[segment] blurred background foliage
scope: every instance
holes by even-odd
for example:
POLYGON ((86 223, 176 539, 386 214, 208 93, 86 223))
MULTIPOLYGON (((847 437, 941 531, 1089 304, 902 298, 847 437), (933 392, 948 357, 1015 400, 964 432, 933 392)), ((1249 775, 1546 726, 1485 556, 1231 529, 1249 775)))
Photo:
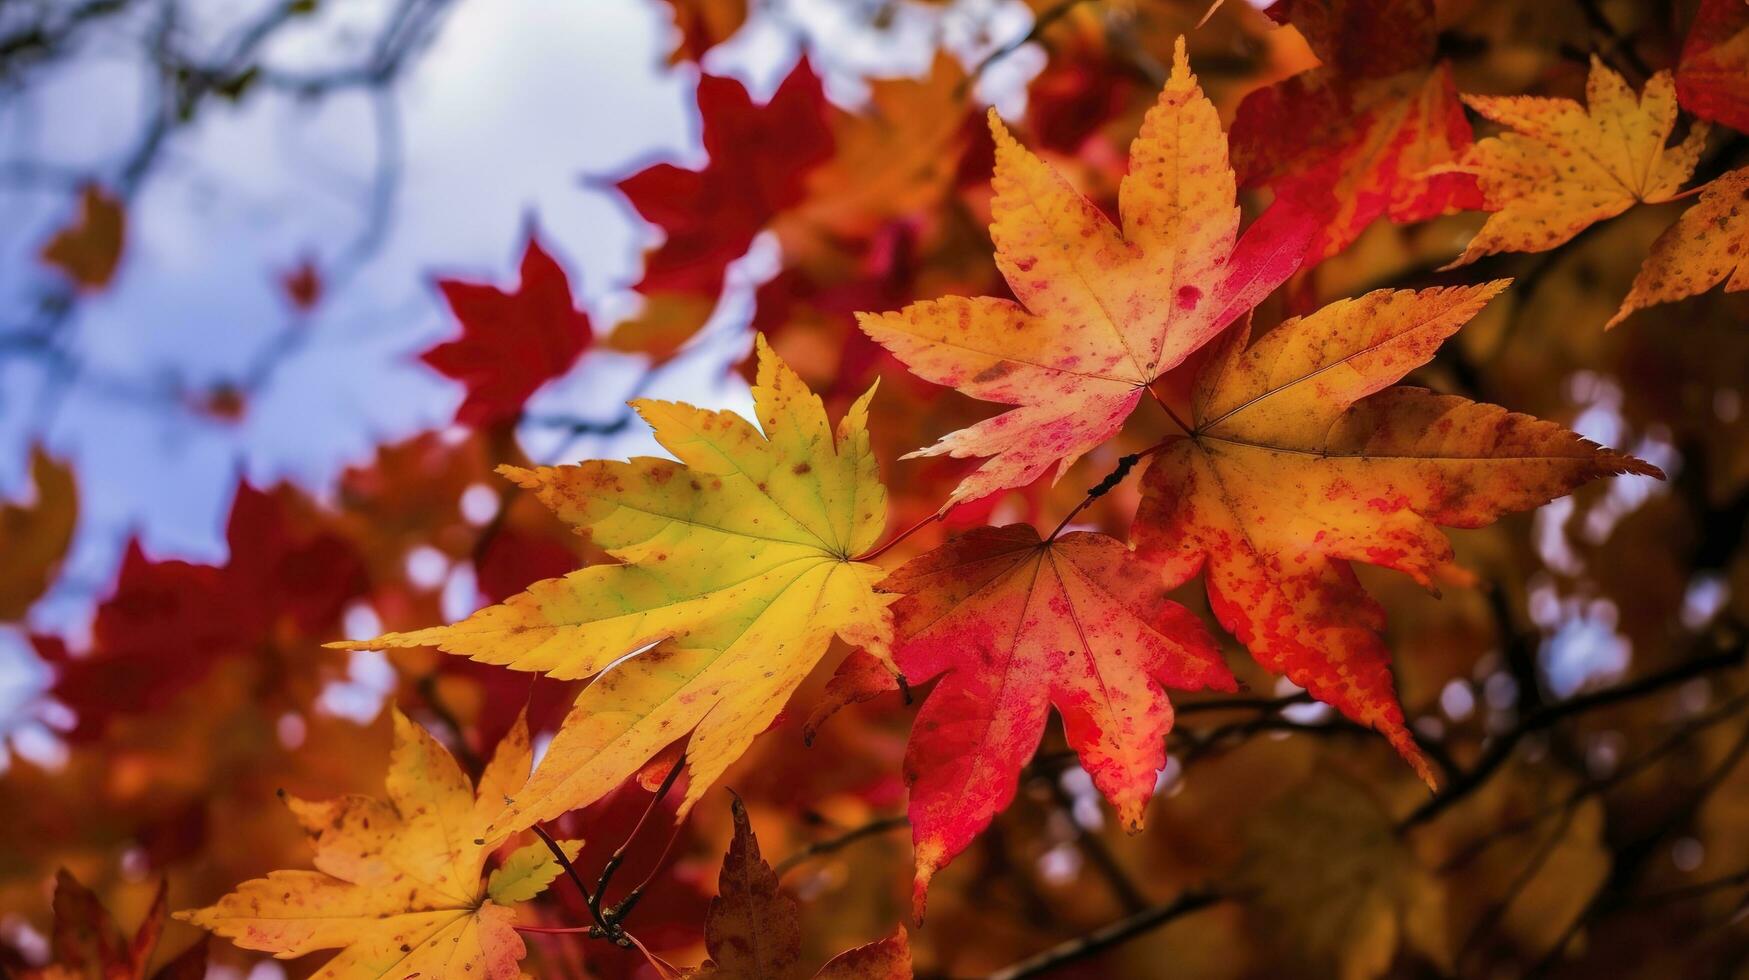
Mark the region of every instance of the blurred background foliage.
MULTIPOLYGON (((307 862, 306 840, 273 796, 372 792, 387 764, 389 699, 443 736, 474 769, 524 705, 549 733, 574 690, 430 652, 338 654, 321 643, 451 619, 599 556, 492 467, 655 451, 623 400, 632 393, 744 408, 751 330, 762 330, 838 414, 878 375, 877 449, 886 461, 987 414, 989 407, 915 379, 855 329, 852 314, 946 294, 1005 295, 987 240, 991 148, 981 109, 995 103, 1030 144, 1107 207, 1178 36, 1226 121, 1247 93, 1318 67, 1303 38, 1244 0, 1166 0, 514 0, 9 0, 0 11, 0 450, 0 913, 1 973, 48 956, 54 872, 66 867, 132 929, 166 879, 173 909, 208 903, 242 879, 307 862), (533 318, 571 344, 489 361, 533 318)), ((1384 744, 1233 656, 1245 696, 1180 706, 1147 832, 1125 837, 1053 730, 1013 805, 934 885, 928 923, 912 933, 919 976, 1745 976, 1749 968, 1749 687, 1744 676, 1749 504, 1749 296, 1712 293, 1602 328, 1675 205, 1640 206, 1547 254, 1490 257, 1459 277, 1439 271, 1481 223, 1475 212, 1404 225, 1372 220, 1259 311, 1262 324, 1370 289, 1516 276, 1518 284, 1411 380, 1558 421, 1664 468, 1668 483, 1624 477, 1455 540, 1479 587, 1433 597, 1388 572, 1361 571, 1388 609, 1401 700, 1445 782, 1431 798, 1384 744)), ((724 781, 746 800, 763 846, 802 905, 809 961, 885 933, 908 912, 909 858, 900 763, 912 708, 897 697, 855 705, 803 740, 831 663, 724 781)), ((1579 96, 1593 52, 1637 84, 1678 61, 1694 0, 1439 0, 1436 36, 1341 97, 1387 106, 1447 67, 1461 92, 1579 96)), ((639 937, 672 960, 694 962, 730 818, 714 796, 682 828, 634 920, 639 937)), ((1143 419, 1064 478, 969 505, 901 546, 914 555, 966 525, 1057 520, 1126 453, 1163 436, 1143 419)), ((601 943, 533 936, 528 970, 540 977, 643 977, 639 958, 601 943)), ((597 869, 644 811, 650 788, 631 784, 560 828, 589 842, 579 866, 597 869)), ((965 464, 929 458, 889 464, 895 528, 930 515, 965 464)), ((312 965, 266 963, 219 943, 211 976, 303 976, 312 965)), ((1122 534, 1136 505, 1133 483, 1100 499, 1081 519, 1122 534)), ((1744 136, 1720 130, 1696 181, 1749 161, 1744 136)), ((641 879, 668 843, 661 831, 633 840, 627 864, 641 879)), ((556 887, 541 909, 553 925, 582 921, 576 895, 556 887)), ((167 961, 196 938, 176 925, 158 954, 167 961)), ((1254 217, 1271 193, 1254 185, 1241 201, 1254 217)), ((1175 597, 1207 614, 1199 588, 1175 597)))

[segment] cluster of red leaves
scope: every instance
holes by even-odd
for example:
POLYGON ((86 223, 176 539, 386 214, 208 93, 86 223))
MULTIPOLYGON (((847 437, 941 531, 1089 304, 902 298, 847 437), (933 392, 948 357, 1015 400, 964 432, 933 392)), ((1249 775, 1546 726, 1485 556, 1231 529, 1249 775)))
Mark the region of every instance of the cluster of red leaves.
POLYGON ((272 666, 262 678, 261 695, 291 706, 309 702, 322 676, 317 664, 331 661, 314 642, 338 630, 346 605, 369 591, 364 566, 351 542, 324 525, 308 502, 289 486, 266 492, 241 484, 227 526, 228 560, 222 567, 146 557, 137 542, 128 546, 113 592, 94 616, 91 651, 71 658, 59 643, 45 639, 39 647, 58 668, 54 696, 76 712, 75 738, 100 740, 107 726, 119 716, 167 712, 218 663, 243 656, 272 666))

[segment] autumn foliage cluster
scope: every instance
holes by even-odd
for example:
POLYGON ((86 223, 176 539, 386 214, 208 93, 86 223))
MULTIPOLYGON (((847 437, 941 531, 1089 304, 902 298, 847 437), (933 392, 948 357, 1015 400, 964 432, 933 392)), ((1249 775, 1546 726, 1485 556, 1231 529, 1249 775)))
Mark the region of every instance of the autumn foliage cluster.
MULTIPOLYGON (((1739 976, 1749 968, 1749 686, 1744 675, 1749 509, 1749 3, 1558 0, 1033 1, 1031 30, 979 61, 940 52, 922 77, 870 79, 864 105, 828 101, 819 72, 835 52, 809 49, 766 98, 695 65, 762 11, 735 0, 672 0, 675 71, 696 72, 703 163, 650 165, 617 181, 627 203, 657 229, 628 321, 604 324, 578 307, 574 269, 534 229, 508 282, 439 281, 455 334, 421 359, 466 391, 451 427, 381 447, 329 489, 239 486, 218 566, 127 553, 81 644, 37 632, 68 758, 0 775, 0 907, 49 941, 0 962, 18 977, 185 977, 274 957, 317 977, 747 977, 1739 976), (781 256, 752 299, 745 412, 637 397, 623 417, 575 423, 578 435, 649 430, 666 454, 620 459, 531 458, 521 441, 532 395, 601 348, 636 356, 649 378, 684 366, 742 256, 762 242, 781 256), (365 651, 387 651, 394 702, 365 728, 320 707, 365 651), (473 572, 481 608, 453 623, 405 556, 430 549, 473 572), (1023 47, 1044 53, 1013 119, 979 103, 982 74, 1023 47), (1631 653, 1572 682, 1572 663, 1607 646, 1631 653)), ((0 616, 19 624, 53 581, 77 520, 76 476, 45 450, 33 460, 33 496, 0 519, 0 616)), ((127 254, 124 207, 95 184, 42 253, 78 298, 103 289, 127 254)), ((286 276, 288 300, 315 309, 323 280, 308 267, 286 276)))

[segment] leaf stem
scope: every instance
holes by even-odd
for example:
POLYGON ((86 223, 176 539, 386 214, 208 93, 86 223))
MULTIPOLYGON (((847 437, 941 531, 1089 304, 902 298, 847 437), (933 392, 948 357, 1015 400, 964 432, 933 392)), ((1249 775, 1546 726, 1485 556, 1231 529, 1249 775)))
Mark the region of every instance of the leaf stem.
MULTIPOLYGON (((597 918, 617 927, 624 914, 630 911, 630 905, 625 900, 603 913, 601 906, 612 878, 623 863, 627 850, 638 837, 645 824, 672 788, 684 766, 686 757, 683 751, 676 759, 644 811, 628 835, 605 862, 597 883, 592 904, 592 912, 597 918)), ((657 863, 658 869, 667 853, 666 848, 657 863)), ((633 892, 642 890, 642 883, 633 892)), ((635 900, 628 897, 629 902, 635 905, 635 900)), ((674 843, 671 836, 669 847, 674 843)))
POLYGON ((552 927, 524 925, 514 925, 514 929, 519 932, 554 935, 567 934, 580 934, 591 933, 598 927, 590 926, 552 927))
POLYGON ((1074 518, 1097 499, 1112 490, 1126 478, 1130 471, 1137 463, 1160 450, 1166 443, 1161 442, 1135 453, 1121 457, 1116 466, 1100 483, 1091 488, 1081 502, 1059 523, 1046 540, 1051 541, 1058 537, 1074 518))
POLYGON ((634 909, 647 889, 666 862, 680 834, 682 825, 677 823, 671 833, 661 853, 645 878, 619 901, 609 908, 607 913, 615 923, 622 922, 634 909))
POLYGON ((1668 203, 1685 200, 1698 194, 1705 190, 1712 185, 1710 181, 1695 186, 1657 202, 1658 203, 1668 203))
POLYGON ((872 561, 923 528, 932 523, 941 520, 945 515, 945 511, 939 511, 914 524, 886 542, 860 556, 856 556, 853 560, 860 562, 868 562, 872 561))
POLYGON ((1194 436, 1196 431, 1179 416, 1150 383, 1146 388, 1148 392, 1166 413, 1173 423, 1177 425, 1186 436, 1194 436))
POLYGON ((583 878, 563 849, 544 828, 537 823, 530 828, 544 843, 582 895, 595 923, 594 927, 578 927, 580 931, 592 932, 598 929, 605 930, 608 925, 599 918, 597 901, 592 895, 583 878))

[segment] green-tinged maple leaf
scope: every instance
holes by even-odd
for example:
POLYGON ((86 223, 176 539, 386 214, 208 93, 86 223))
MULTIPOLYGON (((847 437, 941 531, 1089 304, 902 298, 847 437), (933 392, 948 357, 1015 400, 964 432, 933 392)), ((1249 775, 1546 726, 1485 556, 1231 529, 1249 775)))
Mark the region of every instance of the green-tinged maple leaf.
POLYGON ((625 780, 664 747, 691 732, 686 758, 692 776, 681 805, 682 815, 773 719, 837 635, 886 659, 892 598, 874 591, 882 570, 855 558, 872 548, 885 522, 886 496, 866 430, 872 387, 833 430, 821 403, 760 338, 754 404, 761 430, 734 413, 652 400, 634 403, 660 442, 680 460, 648 458, 506 472, 619 560, 537 583, 528 591, 452 625, 348 644, 353 648, 433 646, 479 660, 570 680, 602 675, 583 691, 530 782, 482 832, 493 840, 594 801, 625 780))

